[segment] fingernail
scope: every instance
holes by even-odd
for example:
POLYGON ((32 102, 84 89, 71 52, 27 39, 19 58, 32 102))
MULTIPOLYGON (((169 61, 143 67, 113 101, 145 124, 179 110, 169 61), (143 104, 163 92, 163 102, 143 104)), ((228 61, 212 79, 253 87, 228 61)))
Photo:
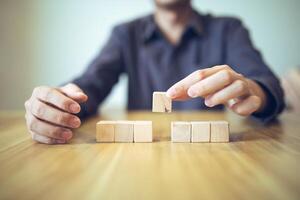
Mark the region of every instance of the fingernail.
POLYGON ((192 98, 193 98, 197 97, 197 93, 193 90, 188 90, 188 95, 192 98))
POLYGON ((76 128, 80 126, 81 122, 80 121, 77 117, 75 117, 71 119, 71 122, 72 126, 76 128))
POLYGON ((206 106, 211 107, 213 107, 214 106, 212 102, 210 101, 212 100, 205 100, 205 102, 204 102, 206 106))
POLYGON ((80 110, 80 106, 77 104, 74 103, 70 105, 70 110, 75 113, 78 113, 80 110))
POLYGON ((167 97, 171 98, 175 98, 176 96, 176 90, 174 88, 170 88, 167 92, 167 94, 166 92, 167 97))
POLYGON ((76 92, 76 95, 79 96, 87 96, 82 92, 76 92))
POLYGON ((69 139, 72 137, 72 133, 69 131, 66 131, 62 132, 62 137, 68 140, 69 139))

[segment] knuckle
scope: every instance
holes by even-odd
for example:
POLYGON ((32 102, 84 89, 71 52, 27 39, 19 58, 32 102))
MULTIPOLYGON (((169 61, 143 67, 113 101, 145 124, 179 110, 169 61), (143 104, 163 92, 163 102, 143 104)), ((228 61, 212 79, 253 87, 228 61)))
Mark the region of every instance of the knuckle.
POLYGON ((232 77, 230 71, 226 70, 222 70, 223 78, 227 85, 228 84, 232 82, 232 77))
POLYGON ((197 79, 201 79, 199 80, 203 79, 205 74, 203 70, 198 70, 196 71, 197 77, 197 79))
POLYGON ((54 89, 50 88, 48 89, 46 89, 43 94, 43 97, 42 98, 47 101, 50 100, 51 96, 51 94, 52 94, 54 89))
POLYGON ((36 105, 34 110, 36 111, 34 111, 36 115, 40 117, 44 115, 45 111, 45 109, 43 105, 39 104, 37 105, 36 105))
POLYGON ((24 106, 27 110, 29 107, 29 100, 26 100, 24 104, 24 106))
POLYGON ((37 95, 46 87, 42 86, 38 86, 33 89, 33 94, 36 95, 37 95))
POLYGON ((73 88, 78 87, 74 84, 72 83, 68 83, 63 87, 69 88, 73 88))
POLYGON ((222 65, 224 69, 228 70, 232 69, 231 68, 229 65, 225 64, 223 65, 222 65))
POLYGON ((30 131, 34 131, 36 129, 38 121, 36 118, 32 117, 30 117, 32 118, 28 120, 28 128, 30 131))
POLYGON ((24 117, 26 121, 26 125, 28 126, 30 120, 29 113, 27 111, 24 116, 24 117))
POLYGON ((40 86, 37 87, 36 86, 33 90, 33 93, 34 95, 39 93, 40 89, 40 86))
POLYGON ((64 86, 67 87, 73 86, 73 84, 72 83, 68 83, 64 86))
POLYGON ((245 82, 240 80, 237 80, 236 82, 237 88, 236 88, 238 92, 241 92, 245 90, 246 88, 247 90, 247 86, 245 82))
POLYGON ((35 88, 33 94, 33 96, 37 97, 43 100, 48 100, 48 99, 51 94, 51 90, 53 89, 47 86, 39 86, 35 88))

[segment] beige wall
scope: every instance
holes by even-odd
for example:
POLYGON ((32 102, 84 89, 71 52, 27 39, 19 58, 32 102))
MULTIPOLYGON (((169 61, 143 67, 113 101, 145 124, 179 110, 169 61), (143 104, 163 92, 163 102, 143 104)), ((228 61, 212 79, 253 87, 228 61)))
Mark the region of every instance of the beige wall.
POLYGON ((29 91, 35 83, 34 79, 37 75, 36 71, 37 65, 35 62, 35 53, 37 44, 35 40, 35 30, 38 28, 34 21, 35 13, 34 8, 30 7, 30 4, 21 1, 18 3, 13 3, 9 1, 0 1, 0 71, 1 85, 0 83, 1 99, 0 108, 3 109, 20 108, 24 97, 29 95, 29 91))
MULTIPOLYGON (((66 81, 79 74, 96 54, 107 38, 113 25, 150 12, 153 6, 151 0, 132 0, 128 1, 114 0, 107 1, 99 0, 0 0, 0 83, 1 98, 0 109, 18 109, 23 108, 23 103, 30 94, 35 85, 45 84, 54 86, 66 81)), ((284 73, 287 69, 300 64, 299 54, 300 40, 300 28, 299 24, 300 14, 298 10, 300 6, 300 0, 247 0, 243 1, 237 0, 216 1, 194 0, 195 7, 204 12, 212 12, 218 15, 230 15, 239 16, 251 30, 252 37, 256 45, 262 52, 267 61, 277 74, 284 73)), ((106 102, 103 108, 109 108, 113 106, 124 108, 126 92, 126 78, 122 78, 121 82, 115 89, 106 102)))

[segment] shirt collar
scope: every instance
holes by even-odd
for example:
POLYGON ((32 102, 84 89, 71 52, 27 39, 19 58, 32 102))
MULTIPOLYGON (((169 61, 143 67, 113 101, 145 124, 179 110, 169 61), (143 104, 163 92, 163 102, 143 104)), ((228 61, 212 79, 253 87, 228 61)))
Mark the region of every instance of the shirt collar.
POLYGON ((159 29, 154 19, 154 15, 153 14, 149 15, 146 19, 144 32, 143 37, 144 35, 144 42, 147 42, 154 38, 159 32, 159 29))
MULTIPOLYGON (((160 35, 161 35, 159 28, 154 19, 154 14, 150 15, 146 18, 146 25, 145 27, 143 37, 144 35, 144 42, 147 42, 155 38, 160 35)), ((191 31, 200 36, 204 33, 203 18, 198 12, 193 10, 193 16, 186 26, 186 30, 183 32, 185 33, 189 31, 191 31)))
POLYGON ((191 19, 187 25, 186 30, 190 29, 189 28, 193 30, 196 34, 200 36, 201 35, 204 33, 203 18, 198 12, 193 10, 193 15, 191 19))

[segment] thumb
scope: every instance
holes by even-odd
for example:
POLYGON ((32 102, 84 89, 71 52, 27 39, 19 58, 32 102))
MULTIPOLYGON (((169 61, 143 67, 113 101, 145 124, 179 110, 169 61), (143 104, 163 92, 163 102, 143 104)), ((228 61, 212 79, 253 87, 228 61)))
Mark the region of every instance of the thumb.
POLYGON ((71 98, 79 103, 81 103, 87 101, 88 97, 76 84, 70 83, 64 86, 59 88, 59 90, 67 96, 71 98))

